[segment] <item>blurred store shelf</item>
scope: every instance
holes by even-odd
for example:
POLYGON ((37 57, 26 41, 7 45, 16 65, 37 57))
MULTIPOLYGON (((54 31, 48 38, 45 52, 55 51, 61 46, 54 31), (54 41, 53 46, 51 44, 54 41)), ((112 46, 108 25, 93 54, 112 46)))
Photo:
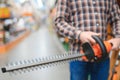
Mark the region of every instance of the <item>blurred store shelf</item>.
MULTIPOLYGON (((35 32, 31 33, 31 35, 26 38, 19 44, 15 47, 5 54, 0 54, 1 58, 2 57, 0 61, 0 65, 1 67, 8 64, 15 65, 11 63, 13 63, 22 61, 35 59, 40 58, 51 56, 58 55, 56 54, 61 54, 65 53, 65 50, 64 50, 62 45, 54 32, 49 31, 49 27, 45 25, 42 25, 39 30, 35 32)), ((69 67, 68 63, 64 62, 66 63, 59 63, 51 65, 40 67, 32 67, 34 68, 25 69, 8 73, 2 73, 0 70, 0 80, 22 80, 20 79, 25 80, 69 80, 69 67)))
POLYGON ((28 31, 25 31, 20 34, 15 38, 11 40, 7 43, 3 45, 0 45, 0 54, 5 53, 6 53, 16 46, 18 44, 25 38, 30 34, 30 31, 26 30, 28 31))
MULTIPOLYGON (((44 57, 54 56, 60 54, 66 53, 66 52, 62 44, 58 38, 52 27, 49 26, 53 26, 52 21, 52 20, 54 17, 55 11, 53 11, 53 13, 50 13, 51 8, 55 7, 54 4, 56 0, 10 0, 0 0, 0 80, 69 80, 69 65, 67 62, 59 63, 48 65, 42 66, 38 66, 26 69, 23 69, 16 71, 4 73, 2 73, 1 68, 7 65, 11 66, 15 66, 16 64, 13 63, 19 63, 24 61, 24 65, 26 66, 27 65, 25 62, 40 58, 46 58, 44 57), (50 18, 48 20, 49 15, 52 14, 50 18), (1 12, 5 12, 8 14, 3 13, 1 12), (24 31, 24 30, 28 30, 29 31, 24 31), (49 21, 50 19, 51 21, 51 22, 49 21)), ((65 44, 66 50, 68 45, 69 44, 65 44)))

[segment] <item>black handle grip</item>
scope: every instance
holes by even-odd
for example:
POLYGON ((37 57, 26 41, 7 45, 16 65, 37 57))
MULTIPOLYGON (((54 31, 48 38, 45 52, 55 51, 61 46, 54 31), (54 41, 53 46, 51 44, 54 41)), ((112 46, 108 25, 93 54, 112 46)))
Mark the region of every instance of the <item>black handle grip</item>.
POLYGON ((101 49, 102 55, 102 57, 98 59, 99 58, 95 58, 96 61, 101 61, 107 58, 108 57, 107 50, 104 44, 102 39, 100 37, 96 36, 92 36, 92 37, 96 42, 97 43, 98 43, 101 49))

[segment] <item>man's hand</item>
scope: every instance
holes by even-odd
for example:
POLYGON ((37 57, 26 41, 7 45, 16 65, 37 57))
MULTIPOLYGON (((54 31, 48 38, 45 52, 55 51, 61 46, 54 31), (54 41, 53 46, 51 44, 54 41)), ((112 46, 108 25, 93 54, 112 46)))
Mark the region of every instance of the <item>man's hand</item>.
POLYGON ((97 42, 91 37, 94 36, 100 36, 100 33, 91 32, 89 31, 84 31, 86 32, 81 32, 80 37, 80 39, 82 43, 89 42, 92 44, 95 44, 97 42))
POLYGON ((112 49, 113 50, 118 50, 120 46, 120 38, 112 38, 114 39, 109 39, 111 40, 107 41, 113 44, 112 49))

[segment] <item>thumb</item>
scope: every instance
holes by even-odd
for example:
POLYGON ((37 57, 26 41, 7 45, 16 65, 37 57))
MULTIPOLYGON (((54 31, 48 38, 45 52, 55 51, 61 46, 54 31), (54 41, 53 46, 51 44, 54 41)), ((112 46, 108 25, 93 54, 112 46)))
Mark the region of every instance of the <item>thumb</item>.
POLYGON ((112 44, 112 50, 118 50, 119 48, 115 45, 117 44, 114 44, 112 39, 107 41, 112 44))
POLYGON ((95 33, 96 36, 101 36, 101 33, 95 33))
POLYGON ((100 38, 101 34, 99 33, 93 33, 92 36, 99 36, 100 38))
POLYGON ((119 48, 113 45, 112 50, 116 50, 115 51, 119 50, 119 48))

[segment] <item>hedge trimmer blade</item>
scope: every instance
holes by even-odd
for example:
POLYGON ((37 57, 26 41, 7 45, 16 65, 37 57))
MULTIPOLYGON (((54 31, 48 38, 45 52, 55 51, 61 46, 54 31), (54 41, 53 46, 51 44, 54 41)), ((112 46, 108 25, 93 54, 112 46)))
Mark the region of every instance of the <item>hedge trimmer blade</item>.
POLYGON ((17 70, 28 68, 35 67, 36 66, 40 66, 50 64, 54 63, 53 64, 58 62, 62 62, 66 61, 75 60, 79 58, 79 59, 86 54, 79 54, 81 53, 77 54, 71 54, 67 53, 69 54, 63 54, 50 57, 46 58, 48 57, 42 59, 38 58, 40 59, 36 59, 27 61, 20 62, 22 61, 16 63, 8 64, 9 65, 2 68, 1 69, 3 73, 10 72, 17 70))
POLYGON ((2 70, 3 73, 8 72, 9 72, 21 69, 28 68, 32 67, 45 65, 59 62, 67 61, 76 59, 80 58, 84 56, 84 60, 85 59, 89 61, 94 61, 98 62, 104 60, 108 57, 109 54, 108 54, 112 48, 112 44, 106 41, 103 42, 99 37, 95 36, 93 36, 93 37, 97 43, 98 44, 91 45, 91 44, 87 42, 82 45, 83 50, 81 50, 81 53, 75 54, 76 53, 72 54, 68 54, 70 53, 64 54, 63 54, 55 56, 49 57, 50 58, 36 59, 31 61, 27 61, 15 63, 11 65, 3 67, 2 70))

